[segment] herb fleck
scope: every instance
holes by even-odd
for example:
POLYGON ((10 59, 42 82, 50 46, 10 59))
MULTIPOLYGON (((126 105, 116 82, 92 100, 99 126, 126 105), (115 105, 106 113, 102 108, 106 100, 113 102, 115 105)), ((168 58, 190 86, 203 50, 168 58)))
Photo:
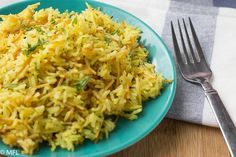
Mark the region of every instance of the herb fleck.
POLYGON ((8 85, 4 85, 3 88, 12 89, 13 89, 19 85, 17 84, 6 84, 8 85))
POLYGON ((43 28, 38 27, 34 28, 39 32, 43 33, 45 32, 41 29, 43 28))
POLYGON ((34 28, 30 27, 25 27, 25 30, 28 31, 32 30, 34 28))
POLYGON ((109 44, 112 42, 112 39, 108 37, 104 37, 106 38, 103 40, 107 41, 105 42, 109 44))
POLYGON ((112 35, 119 34, 120 32, 119 28, 118 30, 117 28, 113 33, 112 31, 112 35))
POLYGON ((36 61, 35 63, 34 61, 34 65, 35 71, 39 72, 37 71, 39 71, 39 66, 36 61))
POLYGON ((78 21, 77 18, 78 17, 75 17, 72 22, 73 25, 76 25, 78 21))
POLYGON ((28 44, 28 45, 27 49, 23 51, 23 55, 24 54, 28 56, 29 55, 39 47, 46 43, 46 42, 40 39, 38 39, 38 43, 34 45, 28 44))
POLYGON ((89 76, 85 76, 82 80, 80 80, 75 84, 77 91, 81 92, 81 90, 82 92, 90 80, 91 78, 89 76))
POLYGON ((55 25, 56 23, 55 19, 53 17, 50 22, 51 22, 51 24, 55 25))

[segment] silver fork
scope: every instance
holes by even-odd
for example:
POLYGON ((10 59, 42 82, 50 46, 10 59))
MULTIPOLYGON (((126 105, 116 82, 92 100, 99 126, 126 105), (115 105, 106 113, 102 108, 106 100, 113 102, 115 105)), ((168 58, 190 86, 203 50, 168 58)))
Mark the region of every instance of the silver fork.
POLYGON ((227 145, 232 157, 236 157, 236 130, 235 126, 228 113, 216 90, 211 86, 210 80, 212 76, 212 72, 205 59, 204 55, 194 28, 191 20, 189 17, 189 22, 190 28, 192 35, 193 40, 190 40, 189 31, 183 18, 183 28, 185 33, 186 39, 184 37, 181 26, 178 19, 178 27, 180 35, 180 39, 182 44, 182 51, 180 51, 173 24, 171 20, 171 25, 172 35, 175 53, 176 58, 179 68, 184 79, 188 81, 193 83, 197 83, 201 85, 205 92, 205 94, 210 104, 222 132, 227 145), (193 44, 195 44, 196 50, 194 53, 193 44), (186 45, 190 46, 189 47, 189 51, 187 51, 186 45), (187 44, 185 43, 187 40, 187 44))

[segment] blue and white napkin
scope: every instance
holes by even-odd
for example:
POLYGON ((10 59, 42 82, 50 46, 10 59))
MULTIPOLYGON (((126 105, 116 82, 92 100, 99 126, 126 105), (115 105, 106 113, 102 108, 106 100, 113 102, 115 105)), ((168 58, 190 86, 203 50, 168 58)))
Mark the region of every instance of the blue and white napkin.
MULTIPOLYGON (((179 18, 184 18, 191 17, 207 60, 211 67, 214 74, 213 85, 218 91, 229 113, 236 125, 236 54, 236 8, 236 1, 232 0, 197 0, 199 1, 191 0, 99 0, 101 1, 116 6, 133 14, 151 26, 163 39, 173 54, 173 48, 171 36, 170 25, 171 20, 175 21, 179 18)), ((217 126, 216 120, 200 86, 197 86, 189 83, 182 79, 177 68, 178 77, 177 92, 173 105, 168 114, 167 117, 180 120, 212 126, 217 126)), ((20 0, 0 0, 0 7, 15 2, 20 0)))

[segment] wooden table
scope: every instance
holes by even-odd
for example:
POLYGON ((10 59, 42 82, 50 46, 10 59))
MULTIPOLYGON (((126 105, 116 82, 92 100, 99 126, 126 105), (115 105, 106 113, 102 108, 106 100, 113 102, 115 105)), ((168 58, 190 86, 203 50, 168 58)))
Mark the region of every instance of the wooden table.
POLYGON ((228 151, 220 130, 218 128, 214 128, 183 122, 177 121, 175 120, 165 119, 154 131, 145 138, 139 142, 132 146, 126 149, 111 156, 112 157, 231 157, 228 151))
POLYGON ((145 138, 139 142, 132 146, 109 157, 230 157, 230 155, 225 144, 221 133, 218 128, 214 128, 193 124, 177 121, 175 120, 165 119, 154 131, 145 138))

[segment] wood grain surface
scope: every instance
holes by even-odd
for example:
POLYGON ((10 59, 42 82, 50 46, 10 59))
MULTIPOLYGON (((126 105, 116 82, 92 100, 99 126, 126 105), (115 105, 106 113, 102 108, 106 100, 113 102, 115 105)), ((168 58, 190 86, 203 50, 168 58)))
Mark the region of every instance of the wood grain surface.
POLYGON ((177 121, 175 120, 165 119, 154 131, 145 138, 139 142, 132 146, 109 157, 231 157, 228 151, 222 135, 218 128, 214 128, 183 122, 177 121))
MULTIPOLYGON (((214 128, 183 122, 177 121, 175 120, 165 119, 156 129, 145 138, 139 142, 132 146, 109 157, 231 157, 228 151, 222 135, 218 128, 214 128)), ((1 154, 0 157, 4 157, 1 154)))

